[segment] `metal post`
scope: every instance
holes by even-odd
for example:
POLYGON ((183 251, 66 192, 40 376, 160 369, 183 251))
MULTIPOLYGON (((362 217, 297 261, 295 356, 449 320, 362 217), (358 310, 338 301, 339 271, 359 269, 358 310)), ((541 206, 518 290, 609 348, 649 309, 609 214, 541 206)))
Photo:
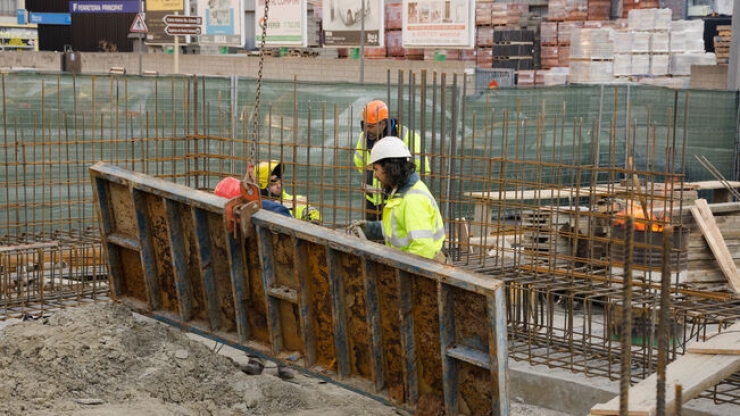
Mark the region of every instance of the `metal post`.
POLYGON ((365 30, 365 26, 366 0, 362 0, 361 7, 361 27, 360 50, 360 84, 364 84, 364 50, 365 30))
MULTIPOLYGON (((142 68, 142 55, 143 43, 143 39, 146 35, 146 33, 140 33, 138 34, 139 46, 139 73, 140 77, 143 73, 142 68)), ((142 1, 139 1, 139 14, 143 15, 142 16, 142 20, 143 18, 145 22, 145 12, 144 6, 145 8, 144 0, 140 0, 142 1)))
MULTIPOLYGON (((179 74, 179 35, 174 35, 174 52, 173 50, 174 56, 174 74, 179 74)), ((178 14, 179 16, 179 12, 175 12, 176 17, 178 14)))
MULTIPOLYGON (((729 60, 727 90, 734 91, 740 90, 740 75, 738 71, 738 57, 740 53, 739 44, 740 46, 740 19, 737 19, 733 16, 731 25, 732 27, 731 43, 730 48, 730 58, 729 60)), ((733 0, 733 10, 740 10, 740 0, 733 0)))
POLYGON ((179 72, 179 37, 178 35, 174 35, 174 74, 178 74, 179 72))
POLYGON ((143 35, 139 33, 138 39, 139 47, 139 51, 138 55, 139 59, 139 74, 141 77, 142 73, 142 58, 143 38, 142 40, 143 35))

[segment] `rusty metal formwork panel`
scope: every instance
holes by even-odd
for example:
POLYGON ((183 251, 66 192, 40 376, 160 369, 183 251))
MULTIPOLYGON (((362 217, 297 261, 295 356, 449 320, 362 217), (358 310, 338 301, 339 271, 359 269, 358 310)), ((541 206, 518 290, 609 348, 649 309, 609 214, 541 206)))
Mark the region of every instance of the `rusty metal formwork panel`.
POLYGON ((303 371, 407 410, 436 403, 447 414, 508 415, 506 319, 503 283, 496 279, 411 255, 334 230, 260 210, 251 216, 252 231, 248 239, 226 229, 224 215, 226 199, 100 162, 90 168, 111 276, 112 298, 144 314, 256 354, 289 364, 303 371))

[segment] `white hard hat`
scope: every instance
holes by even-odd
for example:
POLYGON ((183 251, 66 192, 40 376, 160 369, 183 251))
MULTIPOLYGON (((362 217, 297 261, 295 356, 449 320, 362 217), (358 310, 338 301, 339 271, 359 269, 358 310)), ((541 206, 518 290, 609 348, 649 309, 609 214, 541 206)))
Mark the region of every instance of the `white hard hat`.
POLYGON ((411 156, 409 149, 402 140, 397 137, 389 136, 378 141, 373 147, 371 151, 370 163, 373 164, 383 159, 390 158, 410 158, 411 156))

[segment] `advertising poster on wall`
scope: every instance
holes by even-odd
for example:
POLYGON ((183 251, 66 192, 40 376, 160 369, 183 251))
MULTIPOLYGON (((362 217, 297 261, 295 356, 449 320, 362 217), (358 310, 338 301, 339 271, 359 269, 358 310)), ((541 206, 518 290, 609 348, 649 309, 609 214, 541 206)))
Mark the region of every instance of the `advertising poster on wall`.
POLYGON ((165 25, 163 18, 167 15, 172 15, 177 14, 182 15, 186 15, 185 10, 189 10, 189 2, 185 0, 147 0, 145 3, 145 21, 148 31, 146 38, 147 43, 173 43, 175 38, 165 33, 165 25))
POLYGON ((36 25, 14 24, 2 23, 4 24, 0 24, 0 50, 21 51, 38 51, 38 33, 36 25))
MULTIPOLYGON (((305 47, 307 44, 307 5, 306 1, 298 0, 270 0, 269 5, 265 42, 267 47, 277 47, 288 46, 305 47)), ((255 15, 255 38, 258 45, 261 43, 264 23, 264 14, 265 0, 258 0, 255 15)))
POLYGON ((384 46, 384 4, 383 0, 324 0, 323 17, 324 45, 328 47, 334 46, 339 47, 359 47, 364 34, 364 45, 368 47, 377 47, 384 46))
POLYGON ((402 5, 402 43, 404 48, 430 48, 465 49, 474 47, 475 27, 475 11, 474 0, 403 0, 402 5))
POLYGON ((198 2, 198 16, 202 17, 203 21, 202 33, 198 38, 199 43, 206 44, 214 44, 228 46, 239 46, 243 45, 244 41, 242 33, 242 17, 244 14, 240 0, 202 0, 198 2))

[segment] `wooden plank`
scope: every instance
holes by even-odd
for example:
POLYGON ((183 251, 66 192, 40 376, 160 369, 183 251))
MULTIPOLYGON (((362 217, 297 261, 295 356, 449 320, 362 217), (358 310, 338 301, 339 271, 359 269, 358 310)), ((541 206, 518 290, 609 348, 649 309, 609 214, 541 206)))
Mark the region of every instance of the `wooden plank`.
POLYGON ((460 218, 456 218, 455 223, 457 226, 457 241, 459 245, 461 253, 473 253, 474 251, 470 243, 470 239, 471 235, 468 227, 468 223, 465 217, 460 218))
MULTIPOLYGON (((675 408, 675 386, 679 383, 682 387, 682 403, 686 403, 708 389, 740 370, 740 356, 712 354, 696 354, 688 353, 677 360, 668 365, 666 369, 665 408, 670 409, 675 408)), ((636 385, 629 390, 628 415, 633 416, 654 416, 657 410, 656 397, 657 374, 653 374, 636 385)), ((619 396, 603 404, 598 404, 591 408, 590 415, 613 416, 619 415, 620 403, 620 397, 619 396)))
POLYGON ((691 353, 702 354, 740 355, 740 322, 738 322, 721 332, 704 342, 695 343, 687 348, 687 352, 691 353))
POLYGON ((525 189, 512 191, 470 192, 466 192, 465 196, 476 199, 480 199, 492 201, 520 201, 550 199, 566 199, 591 196, 592 195, 600 196, 598 195, 608 196, 614 194, 614 188, 606 185, 589 188, 581 188, 577 190, 574 188, 552 189, 525 189))
POLYGON ((740 293, 740 273, 737 268, 727 247, 720 231, 717 226, 712 213, 704 199, 696 199, 695 206, 691 208, 691 212, 716 258, 731 287, 735 293, 740 293))
POLYGON ((698 269, 693 269, 691 264, 688 265, 690 269, 684 283, 714 283, 722 287, 721 291, 727 291, 727 280, 722 272, 716 268, 698 269))
MULTIPOLYGON (((686 184, 687 186, 691 186, 697 189, 702 190, 708 190, 725 189, 726 187, 724 182, 716 180, 711 181, 707 181, 691 182, 686 184)), ((740 188, 740 182, 736 181, 726 181, 726 184, 729 184, 732 188, 736 188, 736 189, 740 188)))
POLYGON ((513 200, 538 200, 561 199, 566 199, 580 197, 586 197, 592 195, 587 188, 582 188, 579 193, 574 189, 545 189, 504 191, 500 192, 496 191, 488 192, 466 192, 465 196, 477 199, 496 201, 513 200))
MULTIPOLYGON (((664 184, 653 183, 648 185, 643 192, 641 185, 638 190, 635 186, 627 187, 621 184, 600 184, 592 187, 539 189, 522 189, 506 191, 476 191, 464 193, 464 196, 476 199, 494 201, 517 200, 535 200, 564 199, 593 196, 636 195, 636 194, 645 196, 661 191, 665 188, 664 184)), ((700 189, 724 189, 724 187, 719 181, 707 181, 705 182, 687 183, 684 189, 684 193, 689 192, 693 187, 704 186, 700 189)), ((740 182, 730 182, 731 185, 740 188, 740 182)), ((674 194, 677 199, 678 196, 678 190, 674 190, 674 194)))

